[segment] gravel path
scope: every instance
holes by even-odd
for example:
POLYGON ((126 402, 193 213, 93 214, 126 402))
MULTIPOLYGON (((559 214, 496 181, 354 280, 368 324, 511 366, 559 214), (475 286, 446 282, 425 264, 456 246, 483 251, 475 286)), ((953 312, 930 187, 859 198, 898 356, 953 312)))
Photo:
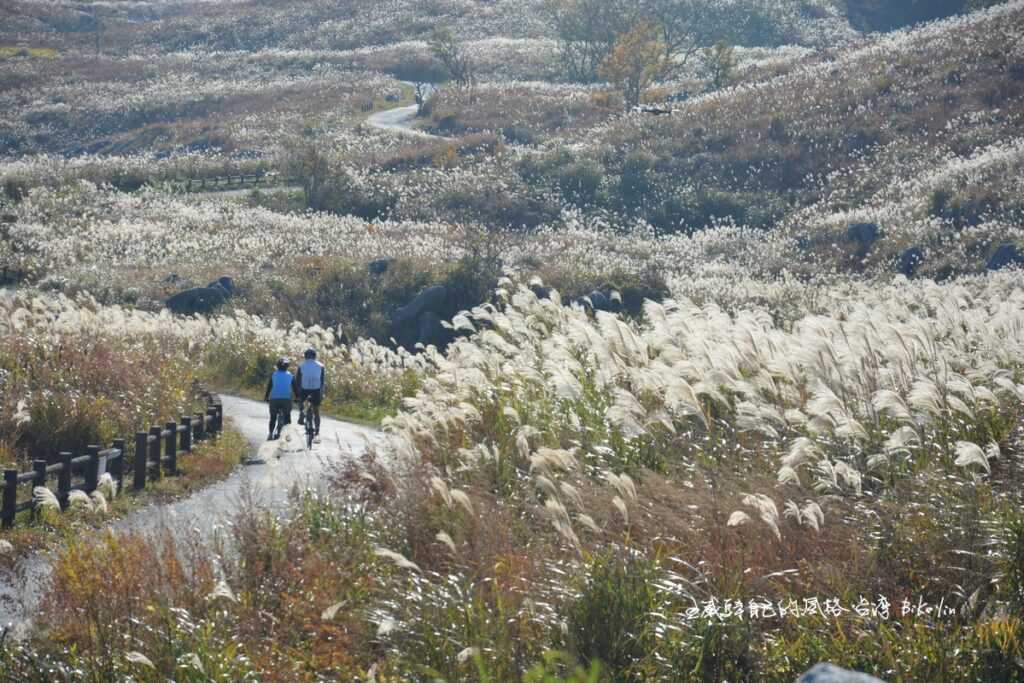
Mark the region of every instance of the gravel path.
MULTIPOLYGON (((145 506, 114 522, 112 528, 121 530, 128 529, 151 533, 168 527, 194 529, 205 539, 209 539, 229 521, 243 495, 247 493, 270 510, 282 511, 287 501, 287 494, 293 486, 318 486, 326 465, 362 453, 368 441, 380 441, 384 435, 379 431, 324 417, 321 424, 322 441, 307 452, 304 446, 304 434, 296 429, 292 440, 272 442, 281 446, 277 453, 267 443, 267 404, 222 394, 225 415, 254 447, 249 460, 226 479, 171 503, 145 506)), ((21 585, 0 585, 0 624, 12 624, 14 635, 22 635, 31 624, 31 614, 38 602, 40 588, 51 571, 47 553, 40 553, 26 560, 26 573, 21 585)))
POLYGON ((301 192, 304 188, 300 185, 287 185, 255 186, 244 188, 190 192, 181 196, 187 199, 226 198, 248 198, 254 190, 258 190, 263 193, 268 194, 279 192, 301 192))

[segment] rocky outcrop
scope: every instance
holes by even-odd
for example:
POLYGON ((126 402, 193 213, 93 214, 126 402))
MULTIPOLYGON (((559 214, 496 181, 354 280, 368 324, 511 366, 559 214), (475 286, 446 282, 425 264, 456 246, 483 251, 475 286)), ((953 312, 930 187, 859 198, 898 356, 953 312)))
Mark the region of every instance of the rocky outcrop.
MULTIPOLYGON (((467 332, 447 328, 443 321, 449 320, 459 312, 477 304, 465 301, 454 288, 444 285, 435 285, 425 289, 407 304, 396 309, 389 315, 388 336, 398 345, 411 350, 418 344, 443 349, 454 340, 467 332)), ((590 291, 587 295, 571 299, 561 299, 564 305, 579 305, 594 313, 601 312, 623 312, 637 316, 642 310, 644 301, 648 299, 662 302, 668 293, 652 286, 628 286, 619 291, 603 286, 590 291)), ((538 284, 533 284, 528 287, 538 298, 549 298, 554 289, 538 284)))
POLYGON ((924 263, 924 252, 917 246, 906 249, 900 256, 898 266, 899 272, 911 279, 915 274, 920 265, 924 263))
POLYGON ((425 289, 407 304, 392 312, 389 319, 389 327, 390 337, 399 345, 411 350, 418 344, 433 345, 440 349, 448 345, 456 336, 453 331, 442 326, 441 319, 453 316, 455 307, 451 299, 451 291, 444 285, 435 285, 425 289))
POLYGON ((396 259, 392 258, 381 258, 369 262, 367 265, 367 269, 371 275, 380 276, 387 272, 396 259))
POLYGON ((796 683, 884 683, 879 679, 866 674, 846 670, 827 663, 819 663, 813 667, 800 677, 796 683))
POLYGON ((166 300, 165 305, 171 312, 182 315, 208 314, 237 293, 236 287, 232 278, 224 276, 209 284, 205 287, 190 288, 173 295, 166 300))
POLYGON ((848 226, 847 231, 847 240, 856 243, 866 250, 878 240, 880 236, 880 231, 877 225, 873 223, 856 223, 848 226))
POLYGON ((208 285, 208 288, 218 288, 225 292, 227 296, 233 296, 236 292, 236 288, 233 279, 227 276, 223 276, 208 285))
POLYGON ((173 295, 166 300, 165 305, 171 312, 182 315, 206 314, 225 302, 227 297, 223 289, 216 287, 201 287, 188 289, 173 295))
POLYGON ((992 255, 988 261, 986 267, 990 271, 994 271, 1013 266, 1020 267, 1024 267, 1024 257, 1017 248, 1015 244, 1007 243, 999 246, 992 255))

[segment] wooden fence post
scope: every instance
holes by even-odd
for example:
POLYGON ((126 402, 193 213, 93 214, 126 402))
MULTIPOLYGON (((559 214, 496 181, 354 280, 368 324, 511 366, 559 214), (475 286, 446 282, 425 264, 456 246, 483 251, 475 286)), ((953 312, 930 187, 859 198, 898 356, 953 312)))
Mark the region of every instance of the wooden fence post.
POLYGON ((46 484, 46 476, 47 460, 33 460, 33 470, 34 474, 33 483, 33 487, 44 487, 46 484))
POLYGON ((206 428, 205 430, 204 413, 196 413, 196 427, 195 440, 197 441, 202 439, 205 435, 206 428))
POLYGON ((209 430, 211 437, 217 433, 217 409, 213 406, 208 407, 206 412, 210 419, 209 422, 209 430))
POLYGON ((158 426, 153 426, 150 430, 149 435, 154 438, 149 443, 148 459, 149 463, 153 468, 151 472, 153 481, 158 481, 161 477, 161 435, 162 429, 158 426))
POLYGON ((137 432, 135 439, 134 462, 134 472, 133 489, 137 491, 144 489, 146 483, 147 473, 148 453, 147 432, 137 432))
POLYGON ((168 433, 165 446, 166 454, 168 459, 166 468, 166 472, 169 476, 173 476, 177 474, 176 459, 177 461, 177 423, 173 421, 166 423, 166 429, 168 433))
POLYGON ((120 452, 120 456, 114 462, 110 468, 111 475, 116 484, 117 493, 121 492, 123 487, 124 473, 126 457, 125 439, 115 439, 112 443, 112 447, 120 452))
POLYGON ((68 504, 68 498, 71 486, 72 476, 72 462, 73 456, 71 452, 60 452, 61 465, 61 469, 58 475, 58 485, 57 496, 62 510, 67 508, 68 504))
POLYGON ((95 491, 98 485, 99 453, 100 449, 100 445, 88 445, 86 451, 89 460, 86 462, 85 481, 84 485, 85 493, 90 494, 95 491))
MULTIPOLYGON (((46 487, 46 476, 47 460, 38 460, 33 460, 33 470, 34 474, 33 481, 33 496, 36 487, 46 487)), ((35 514, 35 508, 33 508, 33 514, 35 514)))
POLYGON ((13 528, 15 518, 18 471, 14 469, 4 469, 4 484, 2 500, 2 506, 0 506, 0 519, 2 519, 2 528, 13 528))
POLYGON ((181 424, 184 428, 181 434, 181 450, 191 452, 192 448, 192 416, 183 415, 180 419, 181 420, 181 424))
POLYGON ((215 422, 216 428, 216 432, 220 433, 223 429, 223 404, 218 398, 213 407, 216 409, 216 418, 215 422))

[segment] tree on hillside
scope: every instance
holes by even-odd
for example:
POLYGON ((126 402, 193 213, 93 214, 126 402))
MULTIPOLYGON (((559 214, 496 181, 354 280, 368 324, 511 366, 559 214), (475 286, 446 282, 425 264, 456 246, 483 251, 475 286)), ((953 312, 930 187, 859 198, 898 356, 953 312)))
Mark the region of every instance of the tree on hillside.
POLYGON ((618 38, 638 20, 638 4, 616 0, 549 0, 546 9, 559 38, 560 58, 568 78, 573 81, 592 82, 598 79, 598 68, 612 50, 618 38))
POLYGON ((728 22, 724 20, 728 14, 726 9, 706 0, 644 0, 642 13, 660 28, 660 39, 664 47, 666 59, 678 67, 683 65, 703 47, 709 45, 718 40, 726 33, 728 22))
POLYGON ((445 27, 436 27, 428 43, 431 54, 440 62, 450 79, 455 82, 458 87, 465 88, 472 86, 474 79, 474 66, 471 58, 467 53, 462 45, 449 28, 445 27))
POLYGON ((612 51, 620 37, 644 21, 656 27, 665 53, 665 69, 680 69, 703 48, 722 40, 735 44, 761 45, 785 42, 779 15, 770 8, 756 8, 740 3, 724 3, 713 0, 549 0, 546 7, 559 40, 560 57, 567 76, 570 80, 591 82, 599 78, 598 69, 612 51))
POLYGON ((664 72, 668 63, 668 53, 665 45, 661 38, 663 34, 660 28, 648 21, 642 21, 620 37, 598 68, 598 75, 616 84, 622 89, 627 109, 631 109, 639 104, 641 94, 650 85, 652 81, 664 72))
POLYGON ((708 82, 707 86, 709 90, 719 90, 731 84, 735 78, 736 74, 737 60, 735 56, 734 48, 724 41, 719 41, 712 48, 707 48, 702 52, 701 69, 708 82))

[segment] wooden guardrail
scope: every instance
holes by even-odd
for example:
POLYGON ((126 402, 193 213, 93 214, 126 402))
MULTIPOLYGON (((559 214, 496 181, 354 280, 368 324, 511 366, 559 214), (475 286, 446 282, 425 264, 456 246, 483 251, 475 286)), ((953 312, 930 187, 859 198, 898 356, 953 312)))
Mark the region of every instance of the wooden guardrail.
POLYGON ((275 172, 258 171, 250 174, 242 174, 211 177, 182 179, 173 183, 187 192, 206 191, 235 188, 242 188, 249 186, 285 184, 297 181, 296 178, 287 177, 275 172))
POLYGON ((24 270, 20 269, 13 269, 3 265, 0 269, 0 285, 15 284, 20 282, 25 279, 26 274, 24 270))
MULTIPOLYGON (((34 460, 32 472, 20 472, 15 469, 4 469, 2 495, 0 502, 0 524, 4 528, 12 528, 18 513, 36 508, 34 497, 18 502, 19 486, 46 487, 49 479, 56 479, 56 496, 63 510, 67 508, 70 491, 78 490, 90 494, 95 491, 102 473, 109 473, 121 491, 125 479, 128 449, 124 439, 115 439, 108 450, 96 445, 87 446, 83 455, 74 458, 71 452, 59 453, 59 462, 50 465, 46 460, 34 460), (76 477, 81 477, 81 483, 73 483, 76 477)), ((180 422, 167 422, 164 427, 154 426, 147 432, 136 432, 131 467, 133 490, 139 491, 145 488, 147 480, 159 480, 163 474, 174 476, 178 471, 178 453, 191 452, 196 441, 219 434, 223 426, 223 407, 219 397, 211 393, 207 398, 206 412, 181 416, 180 422)))

